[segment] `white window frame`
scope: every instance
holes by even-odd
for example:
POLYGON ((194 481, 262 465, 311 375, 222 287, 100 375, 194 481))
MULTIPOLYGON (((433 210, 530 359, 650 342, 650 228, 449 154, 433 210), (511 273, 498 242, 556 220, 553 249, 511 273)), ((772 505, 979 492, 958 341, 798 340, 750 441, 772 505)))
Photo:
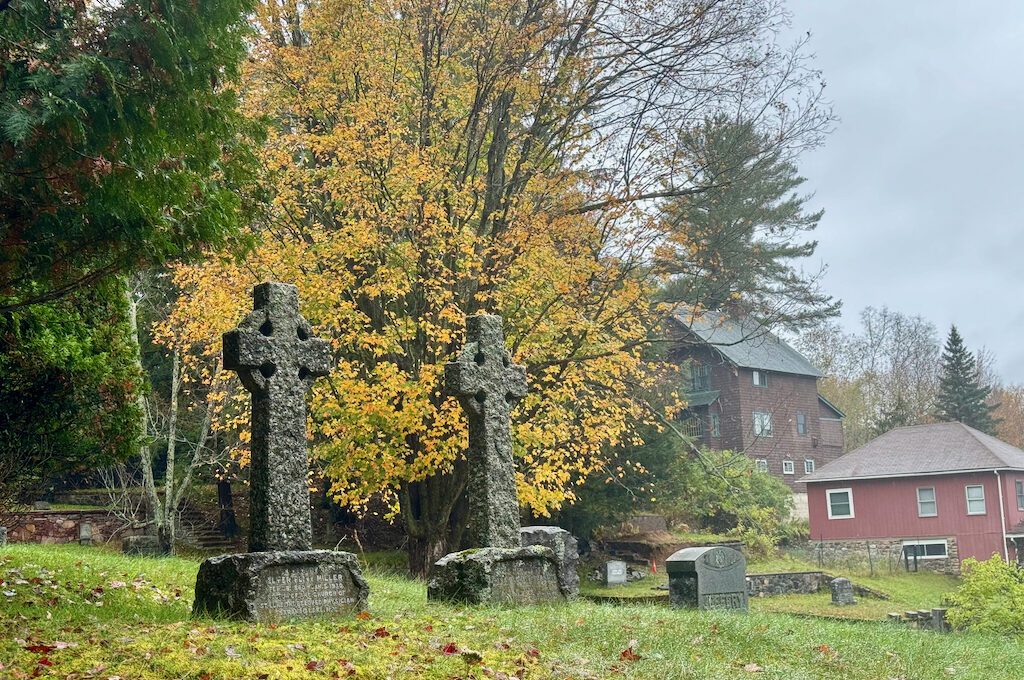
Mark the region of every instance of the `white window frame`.
POLYGON ((918 487, 916 490, 917 501, 918 517, 937 517, 937 497, 935 487, 918 487), (934 509, 931 513, 926 513, 922 511, 922 503, 931 503, 934 509), (925 490, 931 491, 932 496, 931 500, 922 500, 920 492, 925 490))
POLYGON ((979 516, 988 514, 985 501, 984 485, 979 484, 977 485, 965 485, 965 494, 967 515, 972 516, 979 516), (970 489, 976 489, 974 488, 981 489, 981 497, 972 499, 970 496, 970 489), (976 502, 980 501, 982 505, 982 509, 979 511, 971 511, 971 505, 972 501, 976 502))
POLYGON ((768 388, 768 377, 766 371, 756 370, 752 370, 752 385, 755 387, 764 388, 768 388))
POLYGON ((773 437, 773 420, 771 412, 759 411, 753 411, 753 428, 755 437, 773 437), (767 424, 767 430, 765 430, 765 424, 767 424))
POLYGON ((854 512, 854 504, 852 488, 846 488, 826 489, 826 499, 828 519, 851 519, 855 517, 854 512), (832 509, 832 503, 831 496, 839 493, 846 493, 848 498, 850 513, 849 515, 834 515, 832 509))
POLYGON ((1024 511, 1024 489, 1024 480, 1015 480, 1015 492, 1017 501, 1017 505, 1018 511, 1024 511))
POLYGON ((791 475, 795 474, 795 468, 794 461, 790 460, 783 460, 782 467, 784 475, 791 475))
POLYGON ((769 473, 769 465, 767 459, 755 459, 755 466, 758 471, 765 473, 769 473))
MULTIPOLYGON (((917 555, 916 560, 920 560, 947 559, 949 555, 948 546, 948 541, 945 539, 931 539, 927 540, 904 540, 902 544, 904 551, 906 547, 910 546, 925 545, 944 545, 944 555, 917 555)), ((916 558, 910 556, 911 560, 916 558)))
POLYGON ((816 467, 816 463, 814 459, 808 459, 810 458, 804 460, 804 466, 805 474, 811 474, 815 471, 816 467))

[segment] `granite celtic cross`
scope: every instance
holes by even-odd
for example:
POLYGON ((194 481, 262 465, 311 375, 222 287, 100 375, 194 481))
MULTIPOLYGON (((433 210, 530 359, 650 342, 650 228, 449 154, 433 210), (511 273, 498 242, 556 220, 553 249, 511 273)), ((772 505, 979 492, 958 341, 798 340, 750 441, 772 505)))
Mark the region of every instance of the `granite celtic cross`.
POLYGON ((328 342, 312 337, 310 325, 299 313, 297 287, 288 284, 264 283, 253 288, 254 310, 233 330, 223 335, 223 364, 225 369, 236 371, 246 389, 251 392, 250 528, 249 551, 309 550, 312 544, 309 500, 306 419, 306 393, 316 377, 327 375, 331 366, 328 342))
POLYGON ((512 364, 504 342, 501 316, 480 315, 467 318, 466 343, 457 360, 445 365, 445 382, 448 393, 458 398, 469 419, 469 476, 467 486, 469 513, 468 539, 473 547, 517 548, 521 546, 519 514, 510 424, 510 408, 527 394, 525 368, 512 364))

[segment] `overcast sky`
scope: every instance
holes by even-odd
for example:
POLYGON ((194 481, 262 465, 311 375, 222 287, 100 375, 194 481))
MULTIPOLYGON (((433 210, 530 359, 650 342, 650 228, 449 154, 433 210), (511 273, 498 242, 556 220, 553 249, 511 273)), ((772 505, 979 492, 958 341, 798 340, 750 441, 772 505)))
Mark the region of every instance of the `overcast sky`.
POLYGON ((788 0, 795 31, 812 33, 811 47, 827 83, 826 91, 841 122, 822 148, 804 156, 799 166, 816 196, 813 205, 827 211, 816 233, 820 243, 817 256, 830 267, 824 282, 825 290, 844 301, 843 324, 852 331, 858 327, 857 314, 866 306, 884 306, 932 320, 944 340, 950 324, 955 322, 972 350, 984 345, 995 352, 1003 381, 1024 383, 1024 51, 1024 2, 788 0))

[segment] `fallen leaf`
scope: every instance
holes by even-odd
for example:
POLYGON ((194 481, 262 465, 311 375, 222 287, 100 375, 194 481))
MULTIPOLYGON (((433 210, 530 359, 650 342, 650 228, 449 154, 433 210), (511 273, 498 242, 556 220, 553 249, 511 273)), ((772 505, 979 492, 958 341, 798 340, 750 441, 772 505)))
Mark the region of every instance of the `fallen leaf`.
POLYGON ((750 673, 758 673, 763 672, 763 668, 755 663, 749 663, 743 666, 743 670, 750 673))
POLYGON ((442 651, 445 656, 449 656, 454 655, 459 653, 459 649, 454 642, 450 642, 444 647, 442 651))

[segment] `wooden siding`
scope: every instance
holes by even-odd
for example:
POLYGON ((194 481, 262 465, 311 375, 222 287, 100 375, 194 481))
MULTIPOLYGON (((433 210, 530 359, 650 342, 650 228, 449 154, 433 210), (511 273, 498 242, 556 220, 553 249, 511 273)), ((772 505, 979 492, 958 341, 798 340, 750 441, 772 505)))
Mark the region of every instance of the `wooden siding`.
POLYGON ((706 421, 702 442, 711 448, 744 451, 752 460, 763 459, 767 461, 770 473, 783 481, 795 492, 805 492, 805 485, 797 481, 805 475, 805 460, 813 459, 816 469, 839 457, 843 449, 841 422, 826 420, 836 415, 818 400, 817 379, 813 377, 769 372, 767 387, 753 385, 753 370, 734 366, 713 350, 705 346, 687 346, 678 348, 673 358, 677 362, 696 361, 711 368, 710 389, 719 391, 718 401, 708 406, 693 409, 694 414, 706 421), (754 433, 754 411, 764 411, 772 414, 773 430, 771 437, 757 437, 754 433), (712 437, 709 425, 712 412, 720 416, 720 437, 712 437), (801 436, 797 431, 797 412, 806 416, 807 434, 801 436), (793 461, 794 474, 783 474, 783 461, 793 461))
MULTIPOLYGON (((993 553, 1003 555, 1002 526, 999 515, 999 486, 994 472, 985 472, 870 480, 853 480, 830 482, 815 482, 808 484, 808 500, 811 537, 812 541, 885 539, 944 538, 954 537, 958 540, 960 560, 970 557, 987 560, 993 553), (854 517, 845 519, 829 519, 826 495, 827 489, 852 489, 854 517), (981 484, 985 491, 985 515, 968 515, 965 486, 981 484), (937 514, 933 517, 918 517, 917 490, 921 487, 933 487, 935 491, 937 514)), ((1007 499, 1006 490, 1014 485, 1008 475, 1003 481, 1004 503, 1007 507, 1012 499, 1015 516, 1019 515, 1014 498, 1007 499)))

